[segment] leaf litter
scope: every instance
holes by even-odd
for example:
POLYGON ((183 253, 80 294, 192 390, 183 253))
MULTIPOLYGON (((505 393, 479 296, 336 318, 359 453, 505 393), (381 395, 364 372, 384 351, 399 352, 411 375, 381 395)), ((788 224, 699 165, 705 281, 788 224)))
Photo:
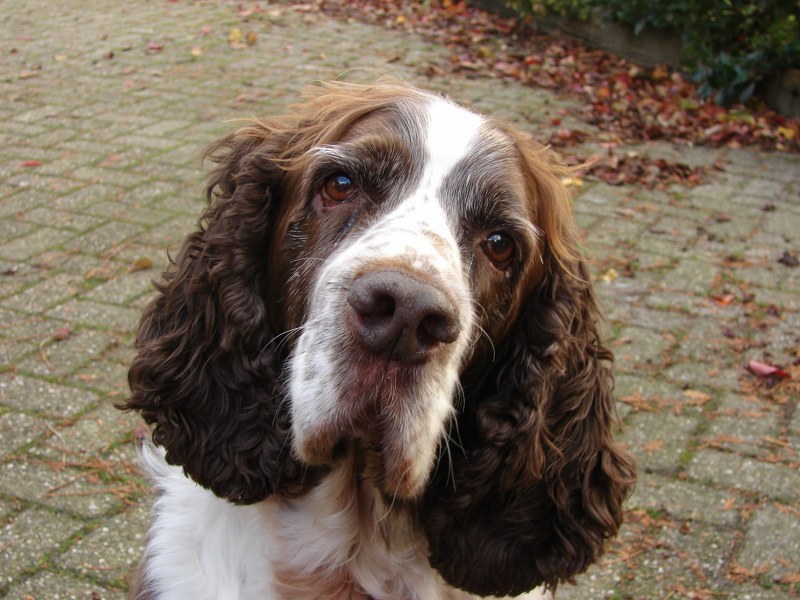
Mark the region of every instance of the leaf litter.
MULTIPOLYGON (((660 141, 714 147, 754 147, 766 150, 800 152, 800 120, 785 118, 756 101, 726 109, 700 97, 695 86, 680 73, 661 65, 651 68, 642 67, 601 50, 590 49, 572 40, 556 38, 537 30, 535 19, 507 18, 452 0, 402 3, 390 0, 315 0, 301 5, 303 12, 321 12, 336 19, 361 21, 415 34, 450 49, 449 59, 420 67, 421 74, 430 78, 454 73, 470 77, 480 76, 511 80, 578 99, 583 104, 570 115, 600 130, 600 135, 608 145, 606 153, 587 164, 584 173, 612 185, 642 184, 649 188, 664 188, 676 184, 693 187, 703 181, 709 168, 651 158, 645 154, 619 156, 616 145, 660 141)), ((540 140, 559 149, 586 141, 588 134, 579 130, 562 129, 540 140)), ((558 126, 560 119, 554 119, 550 125, 558 126)))
POLYGON ((390 0, 316 0, 308 7, 337 18, 358 20, 418 34, 450 49, 450 60, 427 70, 433 75, 443 72, 479 73, 486 76, 507 79, 577 97, 585 103, 579 115, 583 121, 599 128, 616 140, 627 143, 654 140, 674 141, 707 146, 752 146, 769 150, 800 151, 800 120, 785 118, 756 101, 746 106, 739 104, 727 109, 700 98, 696 87, 680 73, 662 65, 650 68, 642 67, 603 51, 588 48, 574 41, 552 37, 537 30, 534 19, 506 18, 469 6, 464 2, 397 2, 390 0))

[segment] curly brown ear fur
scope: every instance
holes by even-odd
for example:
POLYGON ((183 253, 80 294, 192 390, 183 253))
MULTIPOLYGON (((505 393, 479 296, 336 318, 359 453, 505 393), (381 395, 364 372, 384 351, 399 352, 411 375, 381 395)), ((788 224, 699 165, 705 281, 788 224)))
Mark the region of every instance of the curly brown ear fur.
POLYGON ((598 332, 598 311, 587 273, 577 253, 567 195, 554 170, 526 141, 521 149, 539 227, 545 232, 544 266, 516 321, 488 369, 482 364, 466 370, 463 378, 465 405, 457 421, 458 440, 436 472, 426 492, 421 517, 429 539, 432 565, 454 586, 482 595, 516 595, 542 584, 552 588, 583 571, 602 554, 605 541, 616 534, 622 520, 622 503, 629 493, 636 473, 631 458, 612 443, 611 430, 614 420, 612 354, 601 342, 598 332))
POLYGON ((132 394, 122 408, 139 410, 146 421, 155 425, 153 441, 165 447, 167 462, 183 466, 188 475, 220 496, 237 503, 257 502, 279 489, 303 483, 306 472, 292 457, 288 440, 290 426, 280 376, 281 351, 274 338, 277 332, 265 305, 269 278, 266 258, 272 220, 283 174, 273 161, 270 146, 278 147, 281 141, 241 132, 222 139, 208 153, 219 165, 208 186, 209 205, 196 231, 187 238, 176 259, 156 287, 159 294, 144 312, 136 342, 137 354, 128 374, 132 394))

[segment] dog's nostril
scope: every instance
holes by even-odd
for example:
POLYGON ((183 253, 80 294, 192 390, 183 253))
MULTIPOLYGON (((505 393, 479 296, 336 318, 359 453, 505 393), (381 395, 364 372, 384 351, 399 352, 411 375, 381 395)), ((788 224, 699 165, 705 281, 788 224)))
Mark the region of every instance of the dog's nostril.
POLYGON ((446 294, 438 288, 401 271, 387 270, 367 273, 354 281, 347 298, 356 315, 355 326, 366 349, 375 354, 386 354, 397 360, 413 362, 423 360, 437 345, 452 343, 457 339, 460 329, 455 306, 446 294))
POLYGON ((450 315, 442 314, 432 314, 423 318, 417 329, 417 337, 419 342, 422 347, 429 347, 439 342, 444 343, 453 343, 457 338, 459 330, 457 324, 450 315))
POLYGON ((389 295, 381 294, 377 294, 371 301, 367 310, 361 313, 366 318, 375 321, 379 321, 387 318, 391 318, 394 314, 396 309, 396 304, 394 298, 389 295))

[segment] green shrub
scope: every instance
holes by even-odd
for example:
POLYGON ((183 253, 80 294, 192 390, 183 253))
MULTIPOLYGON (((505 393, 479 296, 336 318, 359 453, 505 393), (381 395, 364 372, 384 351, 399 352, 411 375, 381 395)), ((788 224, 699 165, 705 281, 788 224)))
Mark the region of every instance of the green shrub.
POLYGON ((549 13, 586 20, 597 10, 604 18, 630 26, 638 34, 646 27, 676 32, 682 37, 687 66, 698 84, 701 95, 712 96, 716 102, 727 105, 748 100, 759 83, 784 68, 800 66, 800 3, 796 0, 679 0, 668 2, 661 0, 510 0, 510 4, 521 13, 549 13))

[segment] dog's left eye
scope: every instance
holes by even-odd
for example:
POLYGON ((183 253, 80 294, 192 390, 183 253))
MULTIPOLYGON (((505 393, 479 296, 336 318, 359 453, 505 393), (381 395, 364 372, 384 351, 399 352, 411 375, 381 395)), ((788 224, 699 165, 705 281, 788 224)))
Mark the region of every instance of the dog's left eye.
POLYGON ((509 267, 515 255, 515 245, 513 239, 509 235, 499 232, 495 232, 485 237, 481 246, 487 257, 497 269, 504 270, 509 267))
POLYGON ((328 207, 334 206, 348 201, 356 194, 357 189, 351 178, 346 175, 340 173, 329 177, 324 183, 322 189, 321 193, 324 205, 328 207))

